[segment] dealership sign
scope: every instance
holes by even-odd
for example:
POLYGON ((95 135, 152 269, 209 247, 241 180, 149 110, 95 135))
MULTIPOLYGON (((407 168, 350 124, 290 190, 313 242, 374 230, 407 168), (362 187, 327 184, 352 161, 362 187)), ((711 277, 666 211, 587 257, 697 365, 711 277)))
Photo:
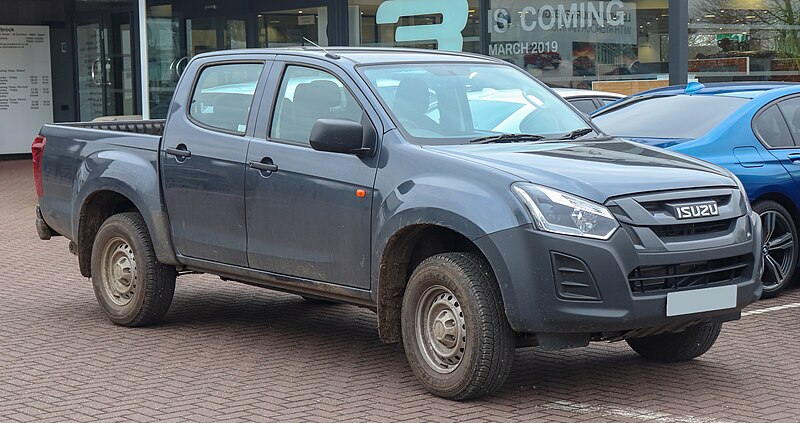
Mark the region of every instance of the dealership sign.
POLYGON ((395 42, 436 41, 438 50, 461 51, 463 48, 463 38, 461 33, 465 27, 468 19, 469 9, 467 0, 390 0, 382 3, 376 12, 376 24, 395 24, 404 16, 442 15, 441 23, 424 25, 401 26, 396 29, 395 36, 395 42))
MULTIPOLYGON (((492 35, 491 55, 518 54, 524 50, 530 51, 531 45, 538 46, 542 44, 567 46, 575 42, 626 44, 637 44, 635 3, 618 0, 581 2, 554 0, 544 3, 532 2, 528 0, 496 0, 491 3, 497 8, 488 11, 489 31, 492 35)), ((440 23, 424 25, 400 26, 395 30, 395 43, 435 41, 439 50, 461 51, 463 47, 462 32, 466 26, 469 14, 468 0, 387 0, 379 5, 376 15, 376 24, 397 24, 402 17, 438 15, 442 17, 440 23)))

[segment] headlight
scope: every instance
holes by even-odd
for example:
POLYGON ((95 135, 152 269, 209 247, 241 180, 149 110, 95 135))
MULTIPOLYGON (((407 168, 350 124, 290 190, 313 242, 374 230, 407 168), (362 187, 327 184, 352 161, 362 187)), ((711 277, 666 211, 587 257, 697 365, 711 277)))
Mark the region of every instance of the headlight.
POLYGON ((554 233, 606 240, 610 238, 619 225, 617 221, 607 208, 601 205, 572 195, 548 188, 528 183, 516 183, 512 185, 512 189, 529 211, 538 229, 554 233))

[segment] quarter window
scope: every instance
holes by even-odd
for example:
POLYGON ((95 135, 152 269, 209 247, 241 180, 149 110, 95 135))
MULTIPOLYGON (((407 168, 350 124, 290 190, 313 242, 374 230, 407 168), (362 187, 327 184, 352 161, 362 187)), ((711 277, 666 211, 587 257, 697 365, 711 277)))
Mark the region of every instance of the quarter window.
POLYGON ((578 99, 576 100, 571 100, 570 103, 574 106, 580 111, 585 114, 589 114, 597 109, 597 107, 594 101, 590 99, 578 99))
POLYGON ((800 97, 796 97, 780 102, 779 107, 788 125, 791 134, 796 145, 800 142, 800 97))
POLYGON ((757 118, 755 125, 755 130, 762 141, 769 147, 774 148, 789 147, 794 146, 793 140, 782 114, 777 105, 772 105, 761 113, 757 118))
POLYGON ((308 144, 310 135, 315 122, 319 119, 344 119, 363 123, 364 113, 361 107, 338 78, 327 72, 315 69, 293 65, 287 67, 279 90, 278 99, 272 121, 270 136, 272 138, 304 144, 308 144))
POLYGON ((198 123, 214 128, 242 134, 246 132, 248 119, 253 100, 254 93, 263 68, 263 64, 224 64, 205 68, 201 73, 192 96, 189 115, 198 123))

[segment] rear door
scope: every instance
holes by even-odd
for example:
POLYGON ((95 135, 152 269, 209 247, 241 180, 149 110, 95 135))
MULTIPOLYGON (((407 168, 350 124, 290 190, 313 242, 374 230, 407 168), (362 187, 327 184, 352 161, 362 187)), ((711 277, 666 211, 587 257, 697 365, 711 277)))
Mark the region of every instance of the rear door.
POLYGON ((187 71, 187 75, 196 75, 194 82, 184 81, 176 92, 162 145, 162 184, 174 242, 178 253, 182 256, 221 263, 247 266, 244 188, 247 150, 252 133, 251 123, 255 122, 254 113, 250 113, 258 89, 263 89, 261 81, 267 61, 253 60, 251 55, 240 58, 231 57, 222 62, 195 64, 187 71))
POLYGON ((368 289, 370 285, 371 204, 378 157, 362 158, 354 155, 315 151, 308 142, 312 126, 320 118, 349 119, 378 130, 373 122, 379 122, 363 94, 344 71, 313 59, 288 57, 274 64, 261 107, 258 130, 251 143, 247 159, 249 166, 246 172, 246 206, 248 241, 248 257, 251 268, 312 280, 368 289))
POLYGON ((753 127, 756 134, 769 151, 781 164, 800 187, 800 96, 786 98, 771 104, 758 112, 754 119, 753 127))

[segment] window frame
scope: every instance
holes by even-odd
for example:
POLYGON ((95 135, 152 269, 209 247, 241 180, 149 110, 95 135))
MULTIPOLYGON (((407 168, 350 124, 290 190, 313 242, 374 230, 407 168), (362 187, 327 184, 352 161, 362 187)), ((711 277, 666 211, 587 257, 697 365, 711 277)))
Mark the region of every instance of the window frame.
POLYGON ((800 98, 800 94, 792 94, 794 95, 789 95, 775 99, 762 106, 755 114, 751 120, 751 129, 754 135, 766 150, 778 150, 795 149, 800 148, 798 142, 799 140, 795 139, 790 127, 784 115, 779 106, 781 102, 792 99, 800 98), (771 146, 764 140, 762 135, 758 132, 756 123, 763 114, 773 106, 777 108, 779 113, 785 124, 788 133, 791 138, 794 145, 790 146, 774 147, 771 146))
MULTIPOLYGON (((313 149, 308 141, 304 142, 293 141, 272 136, 272 132, 279 106, 280 94, 287 71, 293 66, 315 70, 328 74, 341 83, 350 96, 361 109, 362 113, 362 118, 366 117, 373 130, 377 132, 367 109, 355 94, 352 88, 341 78, 328 68, 311 63, 289 60, 283 62, 277 81, 274 85, 273 97, 271 106, 268 112, 265 139, 267 143, 271 142, 308 148, 313 149)), ((359 123, 363 125, 363 120, 359 123)))
POLYGON ((264 82, 265 71, 267 60, 230 60, 216 61, 202 64, 195 74, 187 101, 187 105, 185 108, 185 115, 188 121, 200 128, 211 131, 241 137, 245 137, 251 126, 251 120, 253 116, 253 107, 260 88, 264 82), (191 113, 192 104, 199 83, 204 71, 210 68, 228 65, 240 65, 243 64, 258 64, 262 66, 251 101, 245 131, 234 131, 209 125, 199 121, 191 113))

